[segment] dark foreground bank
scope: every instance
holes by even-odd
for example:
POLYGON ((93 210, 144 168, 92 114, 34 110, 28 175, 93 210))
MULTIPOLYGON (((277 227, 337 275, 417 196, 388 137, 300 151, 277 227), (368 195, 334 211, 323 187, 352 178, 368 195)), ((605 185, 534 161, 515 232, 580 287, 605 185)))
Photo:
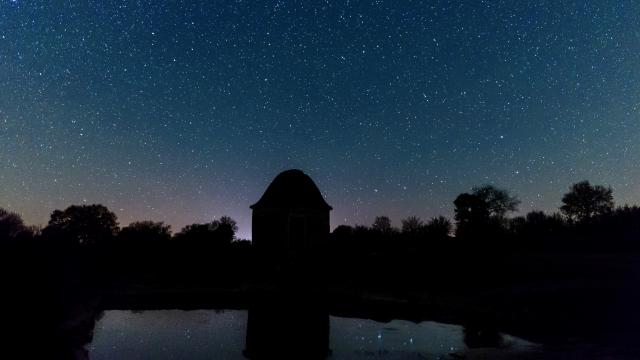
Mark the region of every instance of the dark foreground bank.
POLYGON ((257 306, 276 309, 319 307, 334 316, 384 321, 403 319, 418 322, 427 320, 463 325, 468 334, 470 344, 476 348, 499 346, 497 334, 506 333, 540 344, 550 351, 547 356, 593 347, 624 355, 616 358, 634 358, 638 333, 640 297, 636 286, 639 282, 640 256, 634 253, 533 253, 499 252, 490 253, 450 252, 399 258, 391 254, 354 258, 340 256, 318 263, 318 259, 274 265, 240 252, 219 257, 207 254, 189 257, 190 261, 175 261, 177 253, 130 253, 125 255, 81 249, 45 250, 22 247, 2 252, 4 318, 9 334, 5 339, 5 350, 26 349, 55 358, 81 358, 82 350, 91 340, 98 314, 105 310, 200 309, 251 309, 257 306))

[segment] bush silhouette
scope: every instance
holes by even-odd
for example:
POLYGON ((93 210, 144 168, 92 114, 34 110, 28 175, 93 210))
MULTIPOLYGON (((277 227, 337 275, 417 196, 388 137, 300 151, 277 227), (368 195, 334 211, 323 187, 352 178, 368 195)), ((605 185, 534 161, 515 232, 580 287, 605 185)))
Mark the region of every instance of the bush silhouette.
POLYGON ((410 216, 400 221, 402 224, 401 232, 404 234, 416 235, 420 233, 424 230, 424 224, 420 218, 416 216, 410 216))
POLYGON ((121 229, 118 235, 118 240, 123 244, 147 244, 151 246, 171 239, 171 225, 166 225, 162 222, 144 221, 134 222, 121 229))
POLYGON ((235 238, 235 234, 238 228, 235 220, 227 216, 223 216, 220 220, 215 220, 211 222, 203 224, 193 224, 185 226, 181 231, 174 236, 174 240, 184 244, 199 245, 218 248, 228 247, 235 238))
POLYGON ((448 237, 452 229, 452 225, 450 220, 443 216, 438 216, 430 219, 424 227, 424 229, 428 237, 439 239, 443 239, 448 237))

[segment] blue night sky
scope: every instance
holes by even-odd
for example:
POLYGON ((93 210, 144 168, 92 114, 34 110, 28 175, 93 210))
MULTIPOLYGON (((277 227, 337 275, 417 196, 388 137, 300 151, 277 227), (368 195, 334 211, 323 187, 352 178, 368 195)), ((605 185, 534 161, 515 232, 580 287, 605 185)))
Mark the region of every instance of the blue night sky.
POLYGON ((0 1, 0 206, 21 213, 27 223, 45 224, 51 211, 74 204, 103 203, 117 214, 121 225, 144 219, 169 222, 176 231, 187 223, 208 221, 227 214, 239 221, 241 237, 250 237, 250 208, 276 174, 288 168, 301 168, 314 179, 333 208, 332 227, 342 224, 371 224, 375 215, 389 215, 396 225, 405 216, 452 215, 452 199, 474 186, 489 183, 508 189, 522 200, 521 211, 538 210, 553 211, 571 183, 585 179, 613 187, 617 204, 640 203, 640 3, 635 1, 271 1, 0 1))

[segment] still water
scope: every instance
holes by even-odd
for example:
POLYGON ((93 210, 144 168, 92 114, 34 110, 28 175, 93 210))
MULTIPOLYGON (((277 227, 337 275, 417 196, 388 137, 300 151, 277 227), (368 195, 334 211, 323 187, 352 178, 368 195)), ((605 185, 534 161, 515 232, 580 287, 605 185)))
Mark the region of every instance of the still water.
MULTIPOLYGON (((87 346, 92 360, 124 359, 245 359, 242 352, 245 348, 248 314, 246 310, 195 310, 191 311, 173 310, 147 311, 139 312, 113 310, 105 312, 96 326, 93 341, 87 346)), ((537 346, 524 340, 504 335, 501 348, 489 349, 470 349, 465 345, 463 327, 426 321, 419 323, 397 320, 385 323, 361 319, 335 317, 330 316, 329 347, 331 351, 330 359, 439 359, 500 357, 515 358, 535 351, 537 346)), ((282 335, 285 344, 288 335, 285 330, 282 335)))

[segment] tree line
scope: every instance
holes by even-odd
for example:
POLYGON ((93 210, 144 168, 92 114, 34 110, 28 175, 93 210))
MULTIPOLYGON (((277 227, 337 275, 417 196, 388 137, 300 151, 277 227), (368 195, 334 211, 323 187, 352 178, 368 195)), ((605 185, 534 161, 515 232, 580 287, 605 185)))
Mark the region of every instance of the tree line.
MULTIPOLYGON (((425 221, 416 216, 410 216, 401 220, 401 228, 394 227, 388 216, 377 216, 370 226, 360 225, 339 225, 331 234, 331 246, 365 252, 386 251, 389 247, 414 249, 447 241, 474 247, 512 242, 509 246, 560 247, 573 241, 582 241, 583 245, 598 241, 603 246, 615 243, 619 245, 638 246, 632 241, 640 236, 640 208, 633 206, 615 207, 612 188, 583 181, 573 184, 562 198, 559 211, 550 214, 540 211, 532 211, 524 215, 512 217, 507 216, 517 211, 521 200, 509 192, 491 185, 478 186, 454 198, 454 222, 443 216, 438 216, 425 221)), ((249 248, 251 242, 235 238, 238 228, 236 221, 227 216, 202 224, 197 223, 186 226, 176 233, 172 233, 171 226, 162 222, 139 221, 120 228, 115 214, 103 205, 73 205, 63 210, 54 210, 48 223, 43 229, 26 225, 18 214, 0 208, 0 239, 4 244, 32 240, 42 240, 56 244, 74 246, 98 246, 111 245, 148 247, 164 243, 177 243, 221 251, 230 247, 249 248)))
POLYGON ((235 236, 238 229, 236 221, 228 216, 223 216, 219 219, 206 223, 195 223, 184 227, 174 235, 169 224, 147 220, 133 222, 123 228, 119 227, 116 215, 105 206, 98 204, 91 205, 72 205, 63 210, 53 210, 47 225, 41 229, 35 226, 27 226, 19 214, 0 208, 0 239, 4 242, 38 239, 53 240, 62 245, 95 246, 110 243, 116 244, 123 243, 139 243, 145 245, 157 244, 173 240, 183 243, 205 243, 221 248, 229 245, 233 242, 244 242, 235 236))
POLYGON ((474 251, 486 249, 491 251, 503 249, 526 250, 617 250, 640 249, 640 208, 636 206, 615 206, 612 188, 600 185, 594 185, 587 181, 582 181, 572 185, 562 198, 558 211, 549 214, 542 211, 532 211, 524 215, 508 216, 518 210, 520 200, 506 190, 490 185, 479 186, 457 196, 453 201, 454 209, 453 222, 442 216, 437 216, 425 221, 416 216, 410 216, 401 220, 401 227, 394 227, 388 216, 377 216, 371 225, 340 225, 332 233, 332 246, 373 253, 405 249, 412 251, 424 248, 449 248, 456 251, 467 249, 474 251))

